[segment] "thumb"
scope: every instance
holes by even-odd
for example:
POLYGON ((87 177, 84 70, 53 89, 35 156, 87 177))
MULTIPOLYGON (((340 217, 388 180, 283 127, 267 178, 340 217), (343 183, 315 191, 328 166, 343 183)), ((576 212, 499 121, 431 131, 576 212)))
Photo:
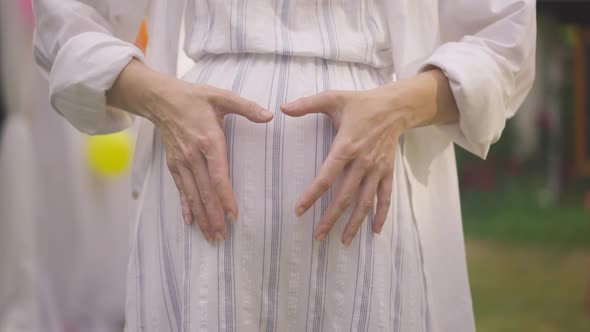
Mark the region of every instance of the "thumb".
POLYGON ((254 102, 243 98, 233 93, 228 92, 216 100, 215 104, 223 114, 223 115, 232 113, 240 115, 253 122, 260 123, 269 122, 275 115, 261 106, 254 102))
POLYGON ((313 113, 324 113, 330 115, 331 111, 333 111, 336 106, 339 99, 339 95, 337 92, 327 91, 312 96, 301 98, 281 106, 281 111, 289 116, 298 117, 313 113))

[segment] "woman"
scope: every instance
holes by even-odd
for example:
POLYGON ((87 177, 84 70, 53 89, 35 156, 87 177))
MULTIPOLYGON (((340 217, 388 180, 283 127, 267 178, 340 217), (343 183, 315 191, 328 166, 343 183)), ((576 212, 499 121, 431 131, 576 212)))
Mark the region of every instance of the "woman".
POLYGON ((533 80, 535 25, 534 1, 516 0, 454 1, 376 0, 346 1, 188 0, 184 12, 186 23, 185 51, 196 63, 181 81, 173 77, 175 46, 183 5, 180 1, 95 2, 44 0, 37 2, 36 60, 50 75, 52 106, 81 130, 90 133, 114 131, 129 125, 132 113, 148 120, 157 128, 151 136, 150 125, 144 125, 135 169, 138 180, 145 174, 128 278, 127 330, 180 331, 199 330, 290 331, 315 330, 473 331, 474 327, 465 263, 453 141, 482 157, 499 137, 507 117, 516 111, 533 80), (148 7, 151 43, 146 61, 129 42, 148 7))

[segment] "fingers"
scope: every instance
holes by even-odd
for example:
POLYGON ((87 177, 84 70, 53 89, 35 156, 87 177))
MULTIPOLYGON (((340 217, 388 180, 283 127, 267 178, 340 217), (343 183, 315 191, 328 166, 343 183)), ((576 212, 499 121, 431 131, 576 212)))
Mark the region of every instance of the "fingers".
POLYGON ((346 174, 340 187, 331 202, 322 219, 316 228, 314 238, 319 241, 323 240, 341 215, 350 205, 359 185, 366 173, 367 169, 358 161, 354 161, 346 174))
POLYGON ((193 220, 192 219, 192 214, 190 210, 190 206, 187 202, 186 197, 184 193, 184 186, 181 179, 180 173, 175 169, 170 169, 172 177, 179 192, 182 213, 185 224, 188 225, 192 224, 193 220))
POLYGON ((236 221, 238 212, 237 205, 229 178, 227 155, 227 148, 223 134, 220 129, 216 138, 211 141, 210 145, 200 148, 206 160, 211 182, 219 199, 223 209, 227 214, 228 219, 232 222, 236 221))
POLYGON ((393 187, 393 169, 380 181, 377 193, 378 201, 375 216, 373 220, 373 231, 378 234, 380 234, 387 217, 388 212, 391 204, 391 199, 393 187))
MULTIPOLYGON (((203 235, 207 241, 211 241, 214 239, 209 220, 198 189, 193 176, 190 170, 181 166, 179 168, 180 180, 186 194, 183 195, 188 209, 187 213, 191 214, 193 218, 192 220, 197 222, 203 235)), ((182 195, 181 197, 181 203, 182 201, 182 195)), ((184 208, 183 213, 184 215, 184 208)))
POLYGON ((374 200, 380 180, 380 173, 372 172, 364 178, 359 190, 355 207, 342 235, 342 243, 348 247, 352 241, 358 232, 358 231, 374 204, 374 200))
POLYGON ((322 113, 329 114, 341 102, 342 96, 340 93, 333 91, 326 91, 316 95, 298 99, 294 101, 281 106, 281 111, 289 116, 298 117, 313 113, 322 113))
POLYGON ((258 123, 269 122, 275 115, 261 106, 254 102, 243 98, 229 91, 219 89, 216 93, 212 95, 212 102, 216 109, 220 111, 224 114, 234 113, 243 116, 249 120, 258 123))
POLYGON ((209 222, 210 230, 213 235, 214 240, 220 241, 225 239, 227 232, 222 208, 218 197, 213 186, 209 175, 207 163, 204 156, 200 151, 192 154, 189 158, 192 165, 192 173, 196 182, 200 199, 205 209, 209 222))
POLYGON ((343 157, 346 154, 342 153, 345 149, 344 144, 340 144, 336 138, 329 154, 319 170, 319 173, 308 188, 300 198, 296 206, 296 215, 301 216, 332 186, 338 176, 342 171, 346 165, 351 159, 343 157))

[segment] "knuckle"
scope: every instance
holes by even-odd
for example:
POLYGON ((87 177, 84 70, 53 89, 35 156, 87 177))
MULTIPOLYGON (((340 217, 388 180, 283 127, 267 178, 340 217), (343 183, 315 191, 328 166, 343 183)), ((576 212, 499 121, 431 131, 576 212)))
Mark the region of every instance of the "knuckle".
POLYGON ((361 203, 361 207, 364 213, 368 212, 373 206, 373 200, 365 200, 361 203))
POLYGON ((167 159, 167 166, 174 178, 175 177, 176 177, 178 173, 179 169, 178 168, 178 164, 175 160, 167 159))
POLYGON ((381 173, 387 173, 389 169, 389 167, 386 162, 385 162, 381 159, 377 159, 375 162, 375 169, 381 173))
POLYGON ((364 219, 356 217, 358 218, 352 219, 350 220, 349 225, 348 224, 350 234, 354 237, 356 236, 360 227, 362 223, 363 220, 364 219))
POLYGON ((179 169, 179 165, 181 164, 181 160, 177 154, 173 153, 169 154, 168 153, 166 157, 166 161, 168 168, 172 171, 177 172, 179 169))
POLYGON ((356 216, 355 220, 353 222, 354 227, 355 231, 359 229, 366 219, 366 215, 365 211, 362 211, 363 213, 356 216))
POLYGON ((186 193, 185 192, 184 197, 186 204, 191 205, 191 210, 194 210, 194 208, 193 206, 195 201, 194 199, 194 195, 191 193, 186 193))
POLYGON ((217 173, 211 174, 211 182, 214 187, 219 188, 223 186, 225 182, 224 179, 223 175, 220 175, 222 174, 215 172, 217 173))
POLYGON ((199 135, 196 139, 196 145, 203 150, 206 149, 210 146, 212 142, 212 138, 208 135, 199 135))
POLYGON ((200 197, 201 202, 205 208, 206 207, 208 206, 210 202, 209 195, 208 191, 202 190, 200 197))
POLYGON ((208 142, 211 144, 217 144, 225 140, 225 136, 222 130, 216 130, 209 134, 210 141, 208 142))
POLYGON ((194 148, 190 148, 185 152, 186 160, 190 163, 194 163, 198 160, 198 156, 200 152, 198 149, 194 148))
POLYGON ((349 139, 348 138, 344 149, 343 150, 345 154, 348 159, 352 159, 357 156, 359 155, 362 150, 362 148, 360 144, 349 139))
POLYGON ((248 112, 249 113, 253 113, 257 111, 258 109, 258 108, 257 104, 252 101, 248 100, 243 100, 242 103, 244 111, 248 112))
POLYGON ((321 224, 318 228, 320 232, 324 233, 328 233, 336 222, 336 218, 326 218, 321 224))
POLYGON ((382 199, 381 200, 381 205, 385 207, 389 207, 391 203, 391 198, 388 196, 382 199))
POLYGON ((324 192, 330 189, 330 180, 324 177, 320 177, 319 179, 318 177, 317 184, 318 188, 323 192, 324 192))
POLYGON ((370 168, 374 163, 373 157, 369 155, 365 155, 360 158, 359 157, 359 161, 361 168, 366 169, 370 168))
POLYGON ((352 200, 352 196, 348 194, 344 196, 343 196, 341 200, 337 203, 337 207, 341 210, 344 210, 348 208, 349 207, 352 200))

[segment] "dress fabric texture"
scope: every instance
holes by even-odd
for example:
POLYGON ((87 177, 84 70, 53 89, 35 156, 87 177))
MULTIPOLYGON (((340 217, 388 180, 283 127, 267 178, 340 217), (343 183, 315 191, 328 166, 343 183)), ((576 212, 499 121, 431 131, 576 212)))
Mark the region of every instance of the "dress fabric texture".
POLYGON ((167 168, 160 138, 156 135, 154 163, 148 181, 136 236, 128 287, 127 322, 129 330, 141 327, 157 330, 321 331, 372 330, 426 331, 428 310, 425 301, 425 285, 415 224, 411 216, 403 164, 397 163, 395 203, 382 234, 376 237, 370 229, 370 217, 348 249, 339 242, 349 210, 324 242, 313 241, 313 230, 329 201, 330 194, 325 195, 312 210, 297 219, 293 211, 296 198, 312 180, 328 151, 333 137, 332 125, 325 116, 316 115, 294 119, 276 112, 283 101, 331 88, 351 90, 378 86, 383 79, 370 66, 312 58, 297 59, 279 55, 225 55, 205 57, 184 79, 231 89, 275 111, 277 120, 267 125, 258 125, 236 116, 226 118, 225 127, 231 178, 240 212, 237 222, 230 225, 226 242, 208 244, 197 227, 183 225, 177 191, 167 168))
POLYGON ((177 192, 166 169, 160 137, 152 124, 140 118, 133 182, 136 193, 140 187, 140 212, 134 226, 127 290, 127 330, 164 331, 230 330, 303 331, 475 331, 464 251, 454 143, 485 159, 489 146, 499 139, 506 121, 518 108, 533 83, 536 27, 535 0, 368 0, 364 1, 294 0, 190 0, 164 0, 36 0, 35 60, 49 77, 51 105, 78 129, 91 134, 113 132, 129 126, 134 118, 126 112, 107 107, 105 93, 133 57, 155 69, 175 76, 180 23, 184 10, 186 25, 185 51, 195 62, 195 67, 183 79, 230 89, 267 107, 278 115, 268 124, 253 124, 234 116, 226 117, 225 130, 233 185, 240 210, 239 221, 230 227, 228 242, 207 244, 196 227, 182 226, 177 192), (349 249, 338 244, 343 219, 324 244, 312 241, 311 230, 329 201, 329 193, 298 221, 292 213, 296 198, 310 182, 328 150, 334 131, 324 116, 316 115, 293 119, 276 112, 281 103, 329 89, 369 89, 395 78, 406 79, 431 66, 439 67, 447 76, 460 113, 460 122, 407 130, 397 152, 393 202, 383 233, 377 237, 368 232, 368 220, 349 249), (145 57, 132 43, 142 18, 147 14, 150 43, 145 57))

